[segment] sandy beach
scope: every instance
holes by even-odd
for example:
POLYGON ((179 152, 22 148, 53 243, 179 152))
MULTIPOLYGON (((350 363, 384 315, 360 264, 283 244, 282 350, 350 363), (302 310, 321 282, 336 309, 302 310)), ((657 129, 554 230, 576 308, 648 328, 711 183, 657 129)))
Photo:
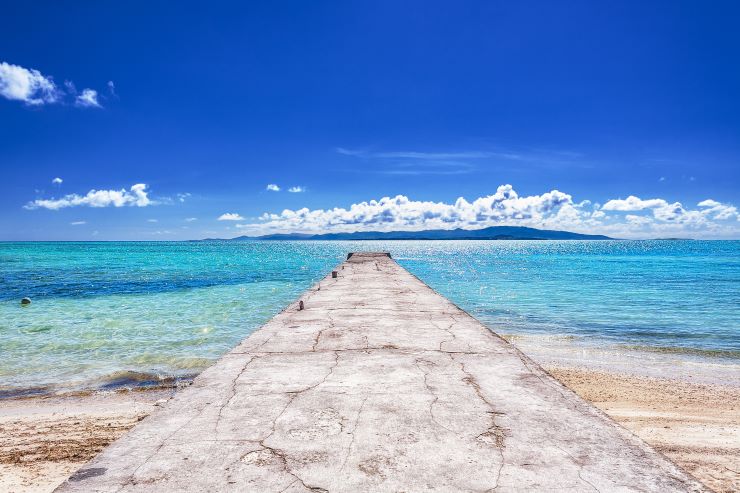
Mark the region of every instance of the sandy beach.
POLYGON ((713 490, 720 492, 740 491, 740 388, 735 386, 689 383, 684 381, 611 373, 582 368, 548 367, 550 373, 583 398, 592 403, 620 424, 634 433, 713 490))
MULTIPOLYGON (((580 368, 548 367, 548 372, 654 447, 716 492, 740 491, 740 388, 732 386, 706 385, 672 380, 611 373, 580 368)), ((0 492, 49 492, 109 443, 123 434, 172 395, 173 390, 148 390, 0 400, 0 492)))
POLYGON ((32 397, 0 400, 0 492, 50 492, 108 444, 118 438, 173 394, 174 390, 146 390, 103 393, 81 393, 55 397, 32 397))

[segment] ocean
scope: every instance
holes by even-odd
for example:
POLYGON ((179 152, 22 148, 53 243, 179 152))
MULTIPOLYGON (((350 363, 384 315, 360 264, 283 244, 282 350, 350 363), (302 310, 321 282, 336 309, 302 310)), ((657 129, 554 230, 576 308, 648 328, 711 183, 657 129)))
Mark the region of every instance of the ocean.
POLYGON ((405 268, 543 364, 581 366, 740 385, 740 241, 421 241, 359 242, 0 242, 0 396, 171 384, 190 379, 263 324, 344 259, 349 251, 386 250, 405 268), (20 305, 22 297, 31 297, 31 305, 20 305))

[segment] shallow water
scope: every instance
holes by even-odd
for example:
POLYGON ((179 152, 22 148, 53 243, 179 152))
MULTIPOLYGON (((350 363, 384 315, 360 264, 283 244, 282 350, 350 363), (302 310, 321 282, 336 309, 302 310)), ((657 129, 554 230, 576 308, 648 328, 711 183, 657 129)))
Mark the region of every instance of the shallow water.
POLYGON ((740 364, 740 241, 606 241, 602 242, 480 241, 401 241, 397 242, 194 242, 0 243, 0 395, 77 388, 111 388, 128 385, 151 385, 193 376, 283 308, 345 257, 349 250, 388 250, 406 268, 444 295, 543 362, 603 364, 620 361, 665 374, 704 364, 704 371, 736 375, 740 364), (22 308, 19 299, 29 295, 34 303, 22 308))

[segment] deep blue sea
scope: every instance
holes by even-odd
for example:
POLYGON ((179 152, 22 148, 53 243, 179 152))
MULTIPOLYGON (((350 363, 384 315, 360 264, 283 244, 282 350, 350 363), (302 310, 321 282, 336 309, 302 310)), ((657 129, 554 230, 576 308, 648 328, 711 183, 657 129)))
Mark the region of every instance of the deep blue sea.
POLYGON ((152 385, 190 378, 255 330, 346 257, 348 251, 387 250, 404 267, 541 362, 597 366, 630 365, 662 374, 705 372, 737 376, 740 368, 740 241, 400 241, 392 242, 98 242, 0 243, 0 396, 75 389, 109 389, 131 385, 152 385), (31 297, 32 304, 21 307, 20 298, 31 297))

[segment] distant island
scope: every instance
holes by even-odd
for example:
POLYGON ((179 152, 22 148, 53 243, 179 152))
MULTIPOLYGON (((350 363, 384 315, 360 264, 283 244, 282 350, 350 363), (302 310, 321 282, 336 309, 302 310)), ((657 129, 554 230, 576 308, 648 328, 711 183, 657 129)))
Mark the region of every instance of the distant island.
POLYGON ((471 230, 459 229, 443 230, 368 232, 310 234, 293 233, 289 234, 274 234, 259 236, 241 236, 230 239, 208 239, 200 241, 304 241, 327 240, 609 240, 614 239, 603 235, 591 235, 555 230, 544 230, 526 227, 504 226, 495 226, 486 228, 471 230))

